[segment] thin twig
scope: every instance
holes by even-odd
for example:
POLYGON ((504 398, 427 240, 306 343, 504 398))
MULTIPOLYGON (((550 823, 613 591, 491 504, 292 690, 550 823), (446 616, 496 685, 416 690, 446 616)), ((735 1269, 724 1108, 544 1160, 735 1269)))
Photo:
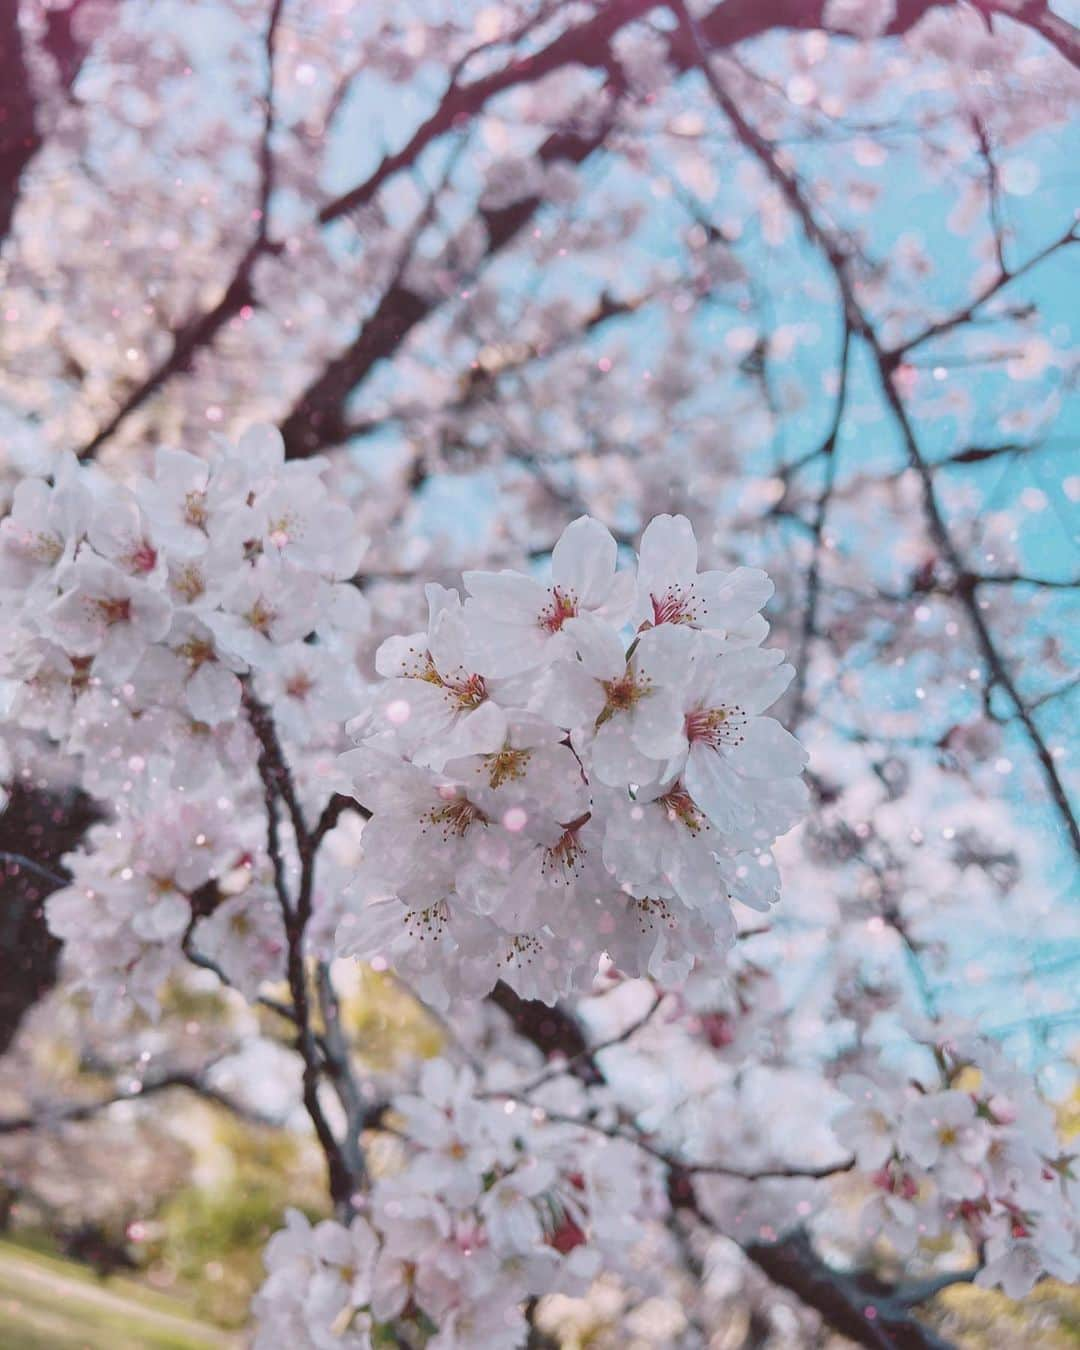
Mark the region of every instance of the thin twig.
MULTIPOLYGON (((635 1019, 619 1033, 602 1042, 584 1049, 517 1087, 515 1091, 523 1096, 528 1096, 547 1083, 567 1074, 572 1074, 582 1064, 610 1048, 627 1042, 650 1021, 662 1003, 664 995, 662 991, 654 991, 652 1000, 645 1012, 635 1019)), ((501 1093, 485 1093, 480 1096, 501 1096, 501 1093)))
POLYGON ((121 1102, 135 1102, 176 1087, 187 1089, 252 1123, 280 1129, 281 1122, 246 1106, 205 1082, 203 1076, 207 1069, 198 1072, 178 1069, 167 1071, 141 1081, 132 1089, 117 1092, 104 1099, 70 1105, 50 1105, 21 1116, 0 1118, 0 1136, 51 1128, 63 1124, 84 1121, 121 1102))
POLYGON ((947 317, 929 324, 912 337, 890 348, 880 347, 882 357, 891 370, 914 349, 935 338, 970 322, 984 305, 1012 282, 1025 275, 1057 252, 1080 239, 1077 224, 1071 224, 1064 232, 1013 270, 1000 270, 996 278, 982 288, 972 301, 947 317))
POLYGON ((67 886, 71 878, 53 870, 19 853, 4 850, 0 852, 0 863, 17 870, 24 870, 32 874, 58 888, 67 886))
POLYGON ((319 1092, 322 1067, 313 1025, 305 964, 305 930, 311 914, 314 865, 309 836, 288 765, 284 757, 271 714, 245 684, 243 698, 248 717, 259 742, 258 771, 263 784, 267 814, 268 844, 286 937, 286 971, 297 1031, 296 1043, 303 1062, 302 1083, 303 1101, 326 1159, 330 1193, 339 1214, 347 1220, 353 1212, 353 1195, 359 1180, 350 1169, 344 1153, 326 1118, 319 1092), (301 862, 301 884, 295 905, 289 895, 277 826, 277 801, 283 799, 291 817, 301 862))
POLYGON ((921 483, 924 513, 931 536, 956 578, 971 577, 971 584, 954 590, 968 618, 988 672, 988 683, 998 686, 1009 699, 1043 770, 1052 801, 1063 822, 1074 852, 1080 857, 1080 826, 1053 756, 1015 682, 989 628, 976 595, 977 579, 967 568, 939 505, 932 467, 923 454, 908 413, 893 377, 898 355, 936 333, 965 322, 993 293, 1078 237, 1076 224, 1026 263, 986 289, 966 309, 931 328, 899 349, 886 349, 858 299, 850 268, 850 256, 841 240, 833 236, 818 219, 797 177, 781 164, 775 146, 749 123, 718 78, 702 40, 700 28, 681 0, 672 0, 671 9, 695 46, 700 67, 713 96, 741 142, 768 174, 801 224, 808 240, 820 250, 831 268, 842 296, 847 323, 870 349, 885 402, 901 436, 909 462, 921 483))
POLYGON ((796 668, 791 726, 794 731, 800 724, 804 714, 811 645, 817 635, 817 620, 820 597, 820 580, 825 520, 835 484, 836 468, 836 447, 846 408, 852 332, 850 321, 845 311, 839 363, 839 381, 831 424, 821 445, 814 455, 825 458, 824 480, 818 496, 811 528, 812 552, 807 578, 805 604, 796 668))

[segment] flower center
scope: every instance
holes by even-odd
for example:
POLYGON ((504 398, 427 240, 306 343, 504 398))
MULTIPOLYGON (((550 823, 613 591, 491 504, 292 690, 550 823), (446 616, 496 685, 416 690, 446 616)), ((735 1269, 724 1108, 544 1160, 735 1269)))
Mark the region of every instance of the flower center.
POLYGON ((539 614, 539 625, 544 631, 552 634, 561 631, 566 620, 575 616, 577 612, 576 596, 571 592, 563 592, 557 587, 552 587, 549 592, 550 601, 539 614))
POLYGON ((666 901, 660 898, 646 897, 631 897, 629 908, 643 934, 655 930, 658 924, 673 930, 676 926, 676 921, 666 901))
POLYGON ((417 658, 417 666, 410 670, 407 662, 402 662, 402 676, 418 679, 444 689, 452 696, 461 711, 472 710, 481 705, 488 697, 484 678, 478 674, 466 672, 460 669, 457 677, 444 677, 436 665, 430 652, 424 652, 422 656, 412 648, 409 653, 417 658))
POLYGON ((186 601, 190 603, 201 597, 206 591, 205 580, 198 566, 193 563, 188 563, 178 570, 172 582, 174 590, 186 601))
POLYGON ((277 520, 270 523, 268 529, 268 535, 272 543, 279 548, 283 548, 300 535, 297 519, 287 513, 277 520))
POLYGON ((121 623, 130 622, 131 616, 131 599, 126 597, 99 598, 95 603, 102 618, 107 625, 111 626, 121 623))
POLYGON ((186 493, 184 505, 184 519, 186 523, 198 529, 205 530, 208 517, 208 513, 206 505, 206 495, 203 491, 194 490, 186 493))
POLYGON ((578 829, 590 817, 587 815, 567 826, 562 834, 554 844, 545 848, 541 864, 541 874, 551 874, 554 882, 568 884, 580 873, 583 859, 587 851, 578 837, 578 829))
MULTIPOLYGON (((543 949, 543 944, 539 939, 531 935, 521 934, 511 938, 509 945, 505 954, 497 964, 502 965, 531 965, 535 957, 539 956, 543 949)), ((504 1201, 509 1198, 517 1198, 504 1196, 504 1201)))
POLYGON ((907 1200, 913 1199, 918 1192, 918 1185, 912 1176, 904 1171, 902 1167, 895 1160, 891 1160, 872 1177, 873 1182, 879 1189, 907 1200))
POLYGON ((472 710, 480 706, 487 698, 486 684, 483 677, 477 674, 469 674, 464 679, 456 681, 450 680, 442 681, 443 685, 453 696, 459 708, 463 711, 472 710))
POLYGON ((128 562, 134 572, 141 573, 148 573, 154 570, 157 563, 158 555, 156 549, 147 541, 143 539, 128 556, 128 562))
POLYGON ((474 823, 488 824, 487 819, 483 812, 465 796, 455 795, 442 806, 434 807, 423 815, 420 819, 441 827, 442 838, 447 841, 453 836, 462 839, 474 823))
POLYGON ((743 742, 747 716, 736 704, 729 707, 693 710, 685 716, 685 734, 690 744, 701 743, 716 748, 733 748, 743 742))
POLYGON ((657 626, 666 623, 693 625, 697 623, 698 613, 694 603, 696 599, 692 586, 686 590, 673 586, 659 596, 650 593, 653 615, 653 623, 657 626))
POLYGON ((92 662, 92 657, 71 657, 72 671, 69 683, 74 694, 86 689, 90 683, 90 670, 92 662))
POLYGON ((507 744, 497 752, 483 756, 488 775, 489 786, 493 789, 497 789, 509 781, 518 781, 524 777, 531 754, 530 749, 516 749, 507 744))
POLYGON ((658 803, 665 811, 669 820, 673 823, 680 823, 693 834, 697 834, 702 828, 708 829, 708 825, 703 814, 681 782, 676 782, 668 792, 657 799, 658 803))
POLYGON ((287 680, 284 686, 284 691, 287 696, 301 701, 305 700, 314 687, 314 682, 307 673, 302 671, 295 674, 287 680))
POLYGON ((254 602, 251 608, 244 617, 253 629, 265 635, 269 633, 271 624, 276 614, 266 603, 264 599, 261 597, 254 602))
POLYGON ((422 942, 427 940, 438 941, 447 926, 450 916, 448 907, 445 900, 440 900, 430 906, 419 910, 412 909, 406 912, 402 920, 410 935, 422 942))
POLYGON ((607 720, 613 713, 631 710, 641 699, 652 693, 652 682, 644 675, 636 675, 628 668, 624 674, 615 680, 601 682, 605 693, 606 702, 600 720, 607 720))
POLYGON ((215 653, 212 644, 203 639, 191 638, 178 648, 178 654, 188 662, 193 669, 198 669, 204 664, 215 659, 215 653))
POLYGON ((63 542, 57 535, 41 532, 30 537, 32 541, 27 551, 40 562, 48 564, 54 564, 62 557, 64 550, 63 542))

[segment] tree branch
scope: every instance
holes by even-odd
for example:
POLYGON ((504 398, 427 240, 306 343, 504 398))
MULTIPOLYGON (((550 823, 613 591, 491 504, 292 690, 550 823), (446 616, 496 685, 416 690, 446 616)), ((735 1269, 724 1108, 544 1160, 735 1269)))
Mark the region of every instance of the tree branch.
MULTIPOLYGON (((798 1230, 773 1243, 741 1243, 748 1257, 772 1279, 819 1313, 828 1324, 870 1350, 952 1350, 951 1346, 918 1321, 906 1305, 884 1286, 874 1285, 871 1279, 836 1271, 817 1255, 805 1234, 798 1230)), ((694 1183, 699 1175, 720 1175, 748 1181, 775 1179, 823 1179, 851 1170, 854 1160, 818 1168, 774 1167, 746 1173, 722 1164, 685 1164, 631 1131, 617 1130, 614 1136, 628 1139, 665 1165, 672 1209, 689 1211, 711 1230, 720 1231, 701 1207, 694 1183)), ((568 1011, 520 999, 512 990, 510 999, 497 988, 491 998, 501 1006, 508 1005, 517 1031, 548 1054, 557 1049, 573 1058, 571 1071, 591 1082, 604 1082, 602 1070, 592 1061, 579 1024, 568 1011)), ((610 1130, 590 1120, 548 1112, 551 1118, 612 1135, 610 1130)), ((499 1093, 513 1099, 513 1093, 499 1093)))
MULTIPOLYGON (((820 223, 796 176, 783 166, 774 146, 748 122, 716 74, 703 41, 702 30, 686 9, 684 0, 671 0, 671 9, 695 45, 700 68, 717 103, 732 126, 738 140, 761 165, 799 221, 808 240, 821 251, 832 271, 843 299, 846 320, 871 353, 884 399, 922 488, 924 514, 932 538, 956 577, 971 575, 950 532, 937 499, 932 466, 924 457, 905 405, 893 379, 896 362, 895 353, 885 348, 857 296, 848 250, 820 223)), ((1023 699, 990 631, 976 596, 976 586, 957 587, 955 593, 966 613, 991 681, 1006 694, 1043 770, 1052 801, 1062 821, 1074 852, 1080 857, 1080 826, 1049 748, 1023 699)), ((1027 263, 982 293, 968 308, 947 323, 951 327, 965 320, 990 294, 1078 236, 1075 225, 1027 263)), ((934 325, 932 331, 942 331, 942 325, 934 325)))
POLYGON ((297 1031, 296 1045, 303 1062, 302 1087, 304 1104, 326 1158, 330 1193, 338 1213, 347 1219, 353 1212, 352 1196, 360 1179, 351 1170, 342 1146, 336 1138, 325 1115, 319 1093, 321 1067, 308 990, 304 947, 306 926, 311 914, 314 856, 310 849, 310 838, 271 715, 245 684, 243 693, 244 705, 259 743, 258 771, 264 788, 268 833, 268 846, 274 870, 275 886, 286 935, 286 972, 297 1031), (301 865, 301 884, 295 905, 289 895, 277 826, 277 800, 282 798, 292 818, 301 865))
MULTIPOLYGON (((386 156, 364 181, 322 206, 315 221, 320 228, 371 202, 383 186, 397 174, 412 167, 430 144, 480 115, 490 101, 505 90, 536 81, 568 64, 610 71, 613 63, 611 43, 617 33, 655 8, 655 0, 622 0, 603 6, 593 17, 565 30, 542 50, 511 60, 497 72, 462 85, 457 79, 468 57, 491 44, 482 44, 459 63, 439 104, 400 150, 386 156)), ((175 330, 171 352, 124 402, 106 425, 79 452, 80 457, 92 457, 130 416, 177 374, 189 368, 196 354, 213 343, 220 331, 244 306, 256 307, 259 302, 252 285, 254 266, 264 254, 287 255, 288 241, 273 242, 257 235, 237 265, 219 301, 175 330)), ((713 48, 731 46, 773 30, 808 31, 824 27, 825 0, 727 0, 709 12, 702 24, 713 48)), ((906 31, 929 10, 954 4, 957 0, 905 0, 887 31, 892 36, 906 31)), ((408 295, 398 295, 405 322, 396 341, 383 335, 378 345, 386 349, 360 364, 362 374, 382 355, 388 355, 423 315, 413 315, 408 295)), ((677 72, 696 64, 678 33, 669 35, 669 61, 677 72)), ((380 329, 393 328, 393 316, 379 306, 380 329)))
POLYGON ((268 235, 269 204, 275 181, 275 170, 271 143, 275 122, 274 73, 275 39, 285 0, 272 0, 263 46, 266 54, 266 76, 263 126, 257 153, 260 169, 255 211, 256 227, 254 236, 238 262, 231 278, 217 303, 173 331, 170 352, 129 395, 103 427, 76 452, 79 459, 90 459, 133 413, 141 407, 176 374, 189 368, 196 353, 211 344, 225 325, 246 306, 254 304, 253 276, 256 264, 262 256, 281 251, 281 246, 271 242, 268 235))
POLYGON ((839 382, 831 424, 822 445, 812 454, 814 458, 825 457, 825 469, 822 487, 818 496, 811 528, 812 555, 807 577, 805 607, 800 639, 793 693, 792 732, 800 725, 805 712, 805 697, 809 668, 811 643, 817 635, 817 619, 820 596, 820 577, 824 527, 829 504, 835 485, 836 461, 836 446, 846 408, 852 331, 850 322, 845 312, 839 364, 839 382))
POLYGON ((0 1119, 0 1136, 21 1133, 89 1119, 121 1102, 136 1102, 174 1088, 184 1088, 225 1109, 250 1123, 276 1128, 281 1128, 281 1122, 248 1107, 204 1081, 205 1068, 199 1072, 180 1069, 168 1070, 142 1080, 134 1090, 117 1092, 106 1098, 72 1105, 50 1105, 30 1114, 0 1119))
MULTIPOLYGON (((20 0, 6 0, 0 7, 0 244, 9 234, 17 202, 22 175, 43 144, 30 72, 26 59, 19 20, 20 0)), ((87 54, 88 47, 78 34, 78 14, 88 0, 70 0, 66 7, 51 8, 46 13, 43 46, 55 62, 59 89, 65 92, 71 89, 87 54)))
POLYGON ((995 279, 983 287, 970 303, 943 319, 930 323, 912 337, 890 348, 882 346, 881 355, 891 370, 913 350, 936 337, 951 331, 972 321, 983 306, 1013 281, 1029 272, 1061 249, 1080 240, 1080 229, 1073 223, 1060 235, 1013 270, 1001 269, 995 279))

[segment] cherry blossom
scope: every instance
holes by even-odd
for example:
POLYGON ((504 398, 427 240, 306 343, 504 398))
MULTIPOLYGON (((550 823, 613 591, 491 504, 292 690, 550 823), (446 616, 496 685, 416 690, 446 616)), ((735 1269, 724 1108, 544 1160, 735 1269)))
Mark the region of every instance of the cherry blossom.
MULTIPOLYGON (((118 1120, 153 1113, 154 1058, 176 1062, 175 1086, 250 1115, 273 1097, 325 1160, 326 1208, 315 1220, 291 1211, 270 1243, 252 1318, 258 1347, 521 1347, 531 1339, 688 1347, 746 1324, 773 1344, 930 1342, 926 1292, 963 1278, 1021 1298, 1041 1279, 1078 1275, 1077 1163, 1059 1118, 1075 1087, 1075 800, 1069 444, 1066 255, 1078 239, 1060 151, 1077 96, 1078 36, 1057 4, 829 0, 801 8, 691 0, 658 7, 426 1, 404 16, 391 7, 206 0, 197 25, 135 7, 18 1, 0 58, 10 103, 0 186, 5 301, 0 316, 0 865, 17 935, 10 984, 38 1000, 3 1086, 26 1114, 2 1120, 5 1177, 66 1151, 34 1148, 36 1122, 60 1138, 67 1118, 34 1035, 113 1054, 118 1120), (401 1004, 423 1032, 385 1057, 369 1053, 345 1002, 356 990, 401 1004), (181 1010, 212 998, 220 1014, 192 1034, 181 1010), (236 1052, 192 1069, 193 1041, 236 1052)), ((104 1083, 73 1105, 94 1157, 117 1157, 104 1083)))

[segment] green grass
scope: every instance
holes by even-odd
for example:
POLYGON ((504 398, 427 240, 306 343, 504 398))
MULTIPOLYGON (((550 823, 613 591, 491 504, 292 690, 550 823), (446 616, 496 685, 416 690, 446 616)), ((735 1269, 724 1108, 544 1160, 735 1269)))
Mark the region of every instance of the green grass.
POLYGON ((239 1340, 190 1317, 184 1306, 126 1279, 112 1277, 101 1281, 82 1266, 6 1242, 0 1242, 0 1344, 7 1350, 222 1350, 239 1345, 239 1340))

